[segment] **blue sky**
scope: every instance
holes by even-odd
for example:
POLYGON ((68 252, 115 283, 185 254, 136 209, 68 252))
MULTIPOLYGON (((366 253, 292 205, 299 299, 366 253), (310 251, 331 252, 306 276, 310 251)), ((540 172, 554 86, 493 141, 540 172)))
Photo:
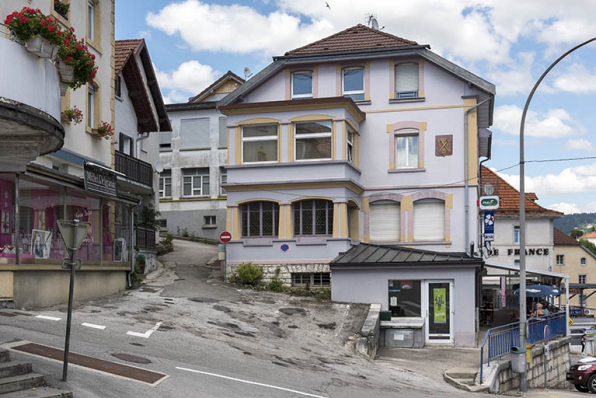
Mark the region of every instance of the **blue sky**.
MULTIPOLYGON (((533 84, 547 66, 569 48, 596 35, 596 3, 591 0, 576 0, 569 2, 558 0, 399 0, 238 0, 216 1, 182 0, 116 1, 116 39, 145 37, 167 102, 183 102, 200 91, 229 69, 242 77, 244 67, 248 67, 255 73, 268 64, 273 56, 324 37, 358 23, 365 23, 366 13, 375 14, 386 32, 432 46, 432 50, 497 85, 493 143, 493 159, 485 164, 497 170, 516 164, 519 158, 518 135, 520 114, 527 96, 533 84)), ((565 59, 550 74, 532 101, 526 125, 526 160, 596 156, 595 104, 596 94, 596 45, 588 45, 565 59)), ((596 159, 531 164, 526 165, 526 188, 539 194, 540 204, 568 213, 583 211, 596 212, 596 159)), ((518 185, 518 167, 501 173, 511 184, 518 185)))

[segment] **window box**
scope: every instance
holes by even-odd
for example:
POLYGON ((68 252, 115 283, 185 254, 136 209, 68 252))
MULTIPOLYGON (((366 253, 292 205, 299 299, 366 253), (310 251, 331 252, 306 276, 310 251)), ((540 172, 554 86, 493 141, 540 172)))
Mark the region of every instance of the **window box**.
POLYGON ((58 52, 59 47, 51 43, 46 39, 38 35, 26 41, 26 47, 27 51, 36 55, 41 58, 47 58, 51 59, 55 58, 58 52))
POLYGON ((60 59, 58 61, 58 71, 60 75, 61 81, 65 83, 73 83, 75 80, 74 71, 74 67, 70 66, 65 63, 60 59))

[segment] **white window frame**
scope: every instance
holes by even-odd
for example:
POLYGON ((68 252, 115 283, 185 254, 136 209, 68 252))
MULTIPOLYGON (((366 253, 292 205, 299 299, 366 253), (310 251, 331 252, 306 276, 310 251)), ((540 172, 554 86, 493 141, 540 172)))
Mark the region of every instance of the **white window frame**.
POLYGON ((326 272, 318 273, 310 273, 306 272, 304 273, 292 273, 291 281, 292 287, 306 287, 307 285, 312 288, 313 287, 320 288, 325 287, 329 287, 331 284, 331 277, 330 273, 326 272), (323 281, 323 274, 329 274, 329 283, 324 285, 323 281), (315 274, 320 274, 320 284, 315 285, 314 280, 315 274), (301 279, 300 283, 295 283, 295 279, 299 274, 301 279), (305 277, 309 279, 308 281, 304 282, 305 277))
POLYGON ((227 173, 223 171, 221 171, 220 174, 220 196, 225 197, 223 196, 227 196, 227 191, 222 186, 222 184, 227 183, 227 173))
POLYGON ((96 128, 95 127, 95 110, 96 90, 94 86, 90 84, 88 85, 87 112, 87 126, 92 129, 96 128))
POLYGON ((563 254, 556 254, 555 258, 556 260, 556 265, 560 266, 564 266, 565 264, 565 255, 563 254), (560 260, 562 261, 559 261, 560 260))
POLYGON ((350 95, 363 94, 364 98, 362 100, 358 100, 356 101, 361 101, 365 100, 366 96, 365 91, 365 76, 364 78, 365 71, 363 67, 352 67, 348 68, 342 69, 342 96, 350 95), (345 91, 345 77, 344 72, 350 70, 362 70, 362 80, 363 78, 362 85, 362 90, 345 91))
MULTIPOLYGON (((207 177, 209 184, 209 190, 211 186, 209 177, 209 173, 205 174, 194 174, 192 175, 184 174, 184 168, 182 171, 182 197, 207 197, 211 194, 208 192, 204 194, 203 189, 204 178, 207 177), (190 179, 191 189, 191 195, 185 195, 184 188, 187 182, 187 179, 190 179), (199 183, 200 188, 194 188, 195 177, 200 179, 200 185, 199 183), (198 191, 201 193, 197 194, 194 192, 198 191)), ((188 170, 195 170, 195 173, 199 173, 198 169, 185 169, 188 170)))
POLYGON ((578 274, 578 283, 582 284, 586 284, 587 282, 587 274, 578 274), (583 278, 583 283, 582 281, 583 278))
POLYGON ((172 191, 172 177, 170 173, 169 175, 159 176, 159 198, 170 198, 173 196, 171 195, 166 195, 167 189, 166 191, 166 186, 169 185, 170 187, 170 194, 172 191), (162 187, 162 181, 163 183, 163 190, 162 187))
POLYGON ((347 132, 346 137, 346 157, 348 162, 352 164, 354 163, 354 137, 356 133, 349 124, 347 124, 346 129, 347 132))
POLYGON ((216 226, 217 224, 216 220, 216 216, 214 215, 207 215, 209 216, 204 216, 204 226, 216 226), (211 223, 206 222, 211 219, 215 222, 211 223))
POLYGON ((87 33, 87 38, 92 42, 94 41, 95 37, 95 5, 95 1, 94 0, 90 0, 88 3, 88 11, 87 16, 88 20, 87 33))
POLYGON ((313 83, 314 85, 313 76, 313 72, 311 71, 296 71, 291 74, 291 98, 294 99, 308 99, 313 98, 313 83), (298 74, 310 74, 311 78, 311 90, 310 94, 294 94, 294 76, 298 74))
POLYGON ((257 127, 259 126, 251 125, 243 126, 242 129, 242 138, 241 136, 242 145, 240 149, 241 151, 241 160, 242 164, 258 164, 277 163, 280 161, 279 156, 279 126, 272 124, 268 124, 271 125, 276 126, 276 134, 271 136, 251 137, 244 137, 244 127, 257 127), (277 159, 272 161, 267 161, 245 162, 244 159, 244 142, 254 142, 257 141, 275 141, 277 149, 276 152, 277 159))
POLYGON ((399 63, 395 65, 394 73, 395 79, 395 85, 394 90, 396 99, 410 99, 419 98, 419 85, 420 79, 419 64, 415 62, 402 62, 404 63, 399 63), (417 69, 418 87, 413 91, 397 91, 398 74, 398 70, 399 66, 403 66, 406 65, 415 65, 417 69))
POLYGON ((332 160, 333 156, 333 121, 327 121, 323 120, 321 121, 305 121, 294 124, 294 151, 295 161, 299 162, 322 161, 332 160), (331 142, 330 149, 330 157, 326 158, 306 159, 298 159, 297 142, 299 139, 318 138, 326 138, 329 137, 331 142), (331 131, 327 133, 322 133, 302 134, 298 135, 297 130, 298 125, 307 123, 330 123, 330 127, 331 131))
POLYGON ((417 129, 410 129, 408 128, 395 131, 395 142, 394 146, 395 156, 395 169, 412 169, 419 168, 420 160, 420 131, 417 129), (408 137, 417 137, 417 143, 418 151, 416 155, 416 165, 409 165, 409 156, 406 156, 406 166, 398 166, 398 158, 399 160, 398 151, 398 139, 402 138, 406 138, 406 154, 410 153, 409 152, 409 142, 408 137))
POLYGON ((513 229, 513 243, 519 243, 519 240, 520 226, 514 226, 513 229))

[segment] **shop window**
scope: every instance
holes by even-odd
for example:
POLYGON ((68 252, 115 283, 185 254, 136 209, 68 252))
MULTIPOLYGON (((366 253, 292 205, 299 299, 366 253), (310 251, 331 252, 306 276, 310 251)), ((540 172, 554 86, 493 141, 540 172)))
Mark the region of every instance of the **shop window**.
POLYGON ((261 125, 259 126, 246 126, 242 128, 242 163, 273 162, 278 161, 278 125, 261 125))
POLYGON ((132 250, 130 239, 131 210, 129 206, 119 202, 114 201, 104 202, 102 210, 103 225, 102 229, 103 237, 103 261, 112 262, 120 262, 125 263, 130 262, 132 250))
POLYGON ((168 198, 172 197, 171 176, 171 170, 164 170, 159 176, 159 197, 162 198, 168 198))
POLYGON ((89 222, 90 226, 86 236, 81 247, 77 252, 77 258, 83 261, 95 261, 99 262, 101 259, 101 242, 100 209, 99 199, 87 195, 83 192, 68 190, 66 197, 66 219, 71 220, 77 219, 83 222, 89 222))
POLYGON ((392 317, 422 317, 421 309, 422 307, 421 296, 421 281, 413 280, 389 280, 388 285, 389 307, 389 311, 391 311, 392 317))
POLYGON ((419 164, 418 148, 419 144, 419 131, 416 129, 402 129, 395 132, 396 154, 396 168, 418 168, 419 164))
POLYGON ((292 273, 292 287, 330 287, 330 273, 292 273))
POLYGON ((403 63, 395 65, 395 99, 404 98, 417 98, 419 95, 419 65, 416 63, 403 63))
POLYGON ((323 160, 332 158, 332 128, 331 121, 317 122, 297 123, 295 127, 295 146, 296 160, 323 160))
POLYGON ((370 240, 372 243, 383 242, 398 242, 400 239, 400 215, 401 211, 399 202, 389 201, 378 201, 370 204, 370 211, 369 215, 370 227, 370 240))
POLYGON ((333 232, 333 203, 328 200, 309 200, 294 202, 294 224, 295 230, 294 232, 296 236, 311 236, 315 235, 324 236, 331 236, 333 232))
POLYGON ((274 202, 261 201, 248 203, 241 206, 242 220, 242 237, 269 237, 278 236, 279 232, 279 205, 274 202))
POLYGON ((190 119, 182 119, 180 122, 180 149, 209 149, 210 147, 209 118, 194 118, 190 119))
POLYGON ((414 202, 414 241, 443 241, 445 238, 445 205, 444 201, 436 199, 425 199, 414 202))
POLYGON ((292 99, 305 99, 313 97, 313 76, 312 72, 296 72, 292 74, 291 86, 292 84, 292 99))
POLYGON ((364 80, 364 68, 350 68, 348 69, 344 69, 342 74, 342 78, 343 96, 351 99, 355 101, 361 101, 365 99, 364 80))
POLYGON ((0 264, 16 264, 16 243, 14 234, 15 224, 15 214, 14 197, 15 181, 14 174, 0 174, 0 264))
POLYGON ((209 170, 208 168, 202 168, 198 169, 183 169, 183 196, 187 197, 200 196, 208 196, 210 191, 209 170))

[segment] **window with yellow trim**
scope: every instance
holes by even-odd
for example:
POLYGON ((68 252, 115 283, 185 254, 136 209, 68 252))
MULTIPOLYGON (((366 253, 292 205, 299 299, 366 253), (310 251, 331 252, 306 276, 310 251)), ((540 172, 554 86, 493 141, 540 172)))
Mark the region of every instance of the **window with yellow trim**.
POLYGON ((400 63, 395 66, 395 99, 410 98, 418 98, 419 94, 419 67, 418 63, 400 63))
POLYGON ((269 124, 267 125, 243 126, 242 129, 242 163, 255 163, 278 162, 278 124, 269 124))
POLYGON ((303 122, 295 124, 295 154, 296 160, 328 160, 332 158, 332 121, 321 121, 319 122, 303 122))

